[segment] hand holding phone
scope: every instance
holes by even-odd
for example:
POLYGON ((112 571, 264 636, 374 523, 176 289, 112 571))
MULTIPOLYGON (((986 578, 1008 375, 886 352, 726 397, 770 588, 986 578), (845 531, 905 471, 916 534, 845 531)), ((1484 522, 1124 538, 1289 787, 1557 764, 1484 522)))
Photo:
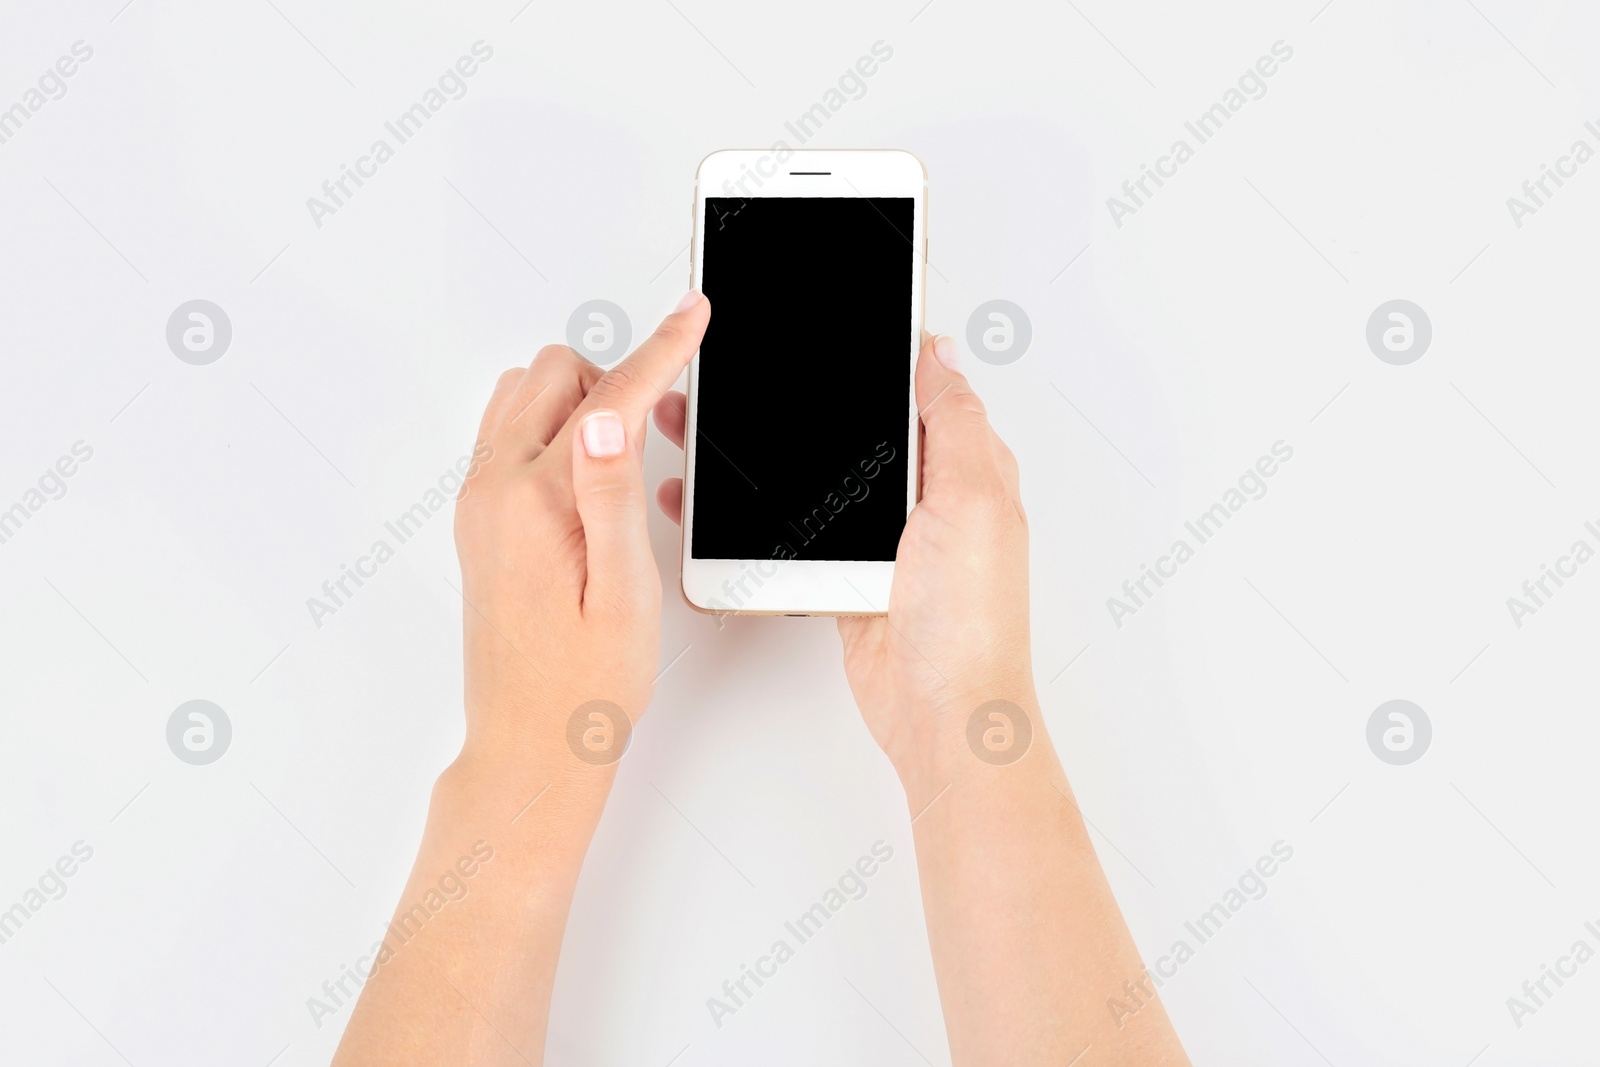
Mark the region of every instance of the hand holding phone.
POLYGON ((840 618, 846 674, 870 732, 898 771, 910 798, 930 798, 973 759, 966 727, 974 710, 993 700, 1010 701, 1039 723, 1031 662, 1028 583, 1028 528, 1021 501, 1017 460, 990 425, 984 405, 959 369, 955 338, 943 336, 923 344, 915 376, 917 405, 926 429, 922 443, 922 495, 907 522, 899 543, 887 618, 840 618))
MULTIPOLYGON (((840 617, 847 678, 873 737, 890 758, 912 798, 932 796, 972 757, 966 738, 967 720, 974 709, 991 700, 1008 700, 1037 720, 1029 634, 1027 522, 1021 503, 1018 466, 1014 455, 990 426, 983 404, 959 369, 956 340, 946 336, 924 340, 915 369, 916 404, 926 429, 921 445, 921 495, 898 541, 887 617, 840 617)), ((656 405, 653 420, 666 437, 681 446, 686 440, 685 395, 673 392, 656 405)), ((681 522, 685 483, 670 478, 658 488, 657 501, 667 516, 681 522)))

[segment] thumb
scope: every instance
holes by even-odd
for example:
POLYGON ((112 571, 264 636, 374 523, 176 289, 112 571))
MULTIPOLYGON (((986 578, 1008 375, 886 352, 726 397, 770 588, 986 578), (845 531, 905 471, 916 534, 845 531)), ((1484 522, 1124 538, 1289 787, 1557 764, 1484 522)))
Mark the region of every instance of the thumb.
POLYGON ((638 604, 640 597, 659 588, 647 528, 647 514, 642 467, 643 426, 630 427, 616 411, 600 407, 585 414, 578 426, 573 450, 573 494, 586 541, 587 572, 583 597, 584 613, 594 609, 628 611, 638 604))
POLYGON ((952 480, 961 484, 978 485, 993 476, 993 434, 984 405, 959 369, 959 358, 955 339, 947 335, 926 339, 920 351, 915 376, 916 405, 925 429, 923 464, 924 493, 932 483, 952 480))

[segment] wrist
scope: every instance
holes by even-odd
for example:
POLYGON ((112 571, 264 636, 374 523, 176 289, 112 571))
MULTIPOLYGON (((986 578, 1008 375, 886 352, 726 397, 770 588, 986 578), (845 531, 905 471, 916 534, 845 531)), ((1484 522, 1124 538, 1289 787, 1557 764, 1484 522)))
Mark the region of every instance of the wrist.
POLYGON ((614 766, 583 765, 569 754, 543 759, 504 759, 467 748, 440 775, 434 785, 428 819, 430 832, 453 838, 484 838, 508 858, 568 852, 579 862, 599 819, 615 776, 614 766))
POLYGON ((909 727, 897 733, 886 749, 915 814, 954 783, 980 773, 1055 760, 1031 680, 963 688, 959 696, 950 692, 928 700, 924 706, 909 708, 902 719, 909 727))
MULTIPOLYGON (((513 804, 512 814, 548 786, 551 799, 580 798, 609 791, 616 766, 631 742, 632 724, 637 715, 606 699, 580 700, 549 692, 536 699, 492 690, 474 693, 469 685, 466 738, 458 757, 440 777, 451 793, 475 804, 513 804)), ((648 694, 629 706, 647 703, 648 694)))

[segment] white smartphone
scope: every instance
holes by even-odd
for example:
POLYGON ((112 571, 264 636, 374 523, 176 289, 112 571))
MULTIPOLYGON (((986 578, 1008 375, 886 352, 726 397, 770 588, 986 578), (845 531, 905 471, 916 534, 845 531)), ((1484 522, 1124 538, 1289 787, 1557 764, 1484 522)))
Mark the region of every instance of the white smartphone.
POLYGON ((711 322, 689 372, 681 586, 691 607, 715 614, 865 615, 886 613, 899 538, 919 490, 919 436, 913 377, 923 323, 927 175, 916 155, 896 150, 717 151, 702 161, 697 175, 691 255, 693 285, 711 300, 711 322))

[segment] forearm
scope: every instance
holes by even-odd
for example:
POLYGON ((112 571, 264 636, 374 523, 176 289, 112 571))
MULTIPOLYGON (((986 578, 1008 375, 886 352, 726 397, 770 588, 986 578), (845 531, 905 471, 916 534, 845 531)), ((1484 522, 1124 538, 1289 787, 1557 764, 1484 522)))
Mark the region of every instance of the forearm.
POLYGON ((1014 763, 994 765, 975 758, 963 742, 943 762, 942 773, 919 772, 907 786, 915 820, 914 831, 929 935, 954 1062, 961 1067, 976 1064, 1054 1063, 1163 1065, 1188 1063, 1158 999, 1141 991, 1144 1008, 1119 1020, 1107 1009, 1108 997, 1126 997, 1121 984, 1144 979, 1142 962, 1113 897, 1037 709, 1031 702, 1024 710, 1035 726, 1027 752, 1014 763), (946 782, 949 790, 929 803, 946 782))
POLYGON ((612 769, 552 760, 544 772, 494 770, 465 757, 443 773, 435 787, 419 855, 386 935, 375 974, 366 984, 334 1061, 340 1067, 402 1063, 538 1064, 542 1059, 551 989, 574 886, 613 776, 612 769))
POLYGON ((546 346, 529 366, 501 374, 489 399, 457 498, 454 531, 462 566, 466 740, 462 756, 438 779, 418 857, 334 1061, 341 1066, 534 1064, 542 1061, 550 999, 564 928, 582 863, 633 725, 648 705, 660 639, 660 577, 651 551, 642 476, 646 414, 691 361, 709 320, 709 303, 693 291, 622 365, 606 373, 566 346, 546 346))

